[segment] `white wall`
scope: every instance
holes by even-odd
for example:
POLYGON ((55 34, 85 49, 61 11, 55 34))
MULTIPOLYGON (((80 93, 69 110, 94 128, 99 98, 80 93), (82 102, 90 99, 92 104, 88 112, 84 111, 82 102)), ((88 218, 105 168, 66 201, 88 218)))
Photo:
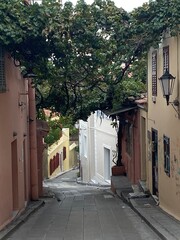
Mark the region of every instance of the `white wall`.
POLYGON ((89 117, 87 123, 81 120, 79 126, 80 133, 79 138, 80 157, 82 170, 82 180, 86 182, 93 180, 94 182, 98 183, 108 182, 106 178, 110 178, 112 162, 112 151, 116 151, 117 134, 114 128, 112 128, 111 123, 112 121, 105 115, 99 111, 97 111, 89 117), (109 157, 109 163, 108 160, 108 155, 109 157), (104 154, 107 153, 107 156, 104 154))
POLYGON ((88 144, 87 133, 88 132, 87 129, 88 129, 87 126, 88 125, 87 122, 80 120, 79 123, 79 152, 81 172, 81 177, 83 181, 87 182, 89 179, 89 173, 88 168, 89 170, 89 164, 87 160, 87 149, 88 144))

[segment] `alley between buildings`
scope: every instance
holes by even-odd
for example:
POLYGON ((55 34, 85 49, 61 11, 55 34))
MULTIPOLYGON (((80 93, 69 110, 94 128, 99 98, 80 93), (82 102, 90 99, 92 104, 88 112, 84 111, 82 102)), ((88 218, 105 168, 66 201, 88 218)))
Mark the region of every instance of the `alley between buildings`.
POLYGON ((11 240, 146 240, 156 240, 160 239, 141 219, 134 211, 119 198, 115 195, 113 195, 109 188, 77 184, 76 179, 78 170, 73 170, 52 180, 45 181, 44 185, 45 189, 53 192, 53 197, 49 198, 44 198, 45 205, 28 218, 29 219, 23 224, 11 235, 6 239, 11 240))

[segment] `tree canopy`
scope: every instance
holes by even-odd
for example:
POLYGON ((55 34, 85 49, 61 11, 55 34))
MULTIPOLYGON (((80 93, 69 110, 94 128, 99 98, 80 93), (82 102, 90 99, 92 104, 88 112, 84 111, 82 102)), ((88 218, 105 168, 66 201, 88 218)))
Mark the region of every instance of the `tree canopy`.
POLYGON ((136 86, 141 82, 145 81, 145 64, 146 54, 150 46, 157 46, 161 39, 164 31, 171 28, 171 34, 174 35, 178 33, 180 20, 179 14, 180 10, 180 0, 155 0, 145 4, 129 13, 123 9, 115 6, 114 2, 107 0, 96 0, 90 5, 83 0, 79 0, 75 6, 70 2, 66 2, 63 6, 55 0, 42 0, 42 4, 25 5, 22 0, 7 0, 0 3, 0 44, 6 47, 11 54, 17 64, 22 65, 24 70, 32 69, 38 75, 34 82, 37 92, 37 107, 43 107, 50 108, 63 114, 72 114, 75 119, 86 119, 91 112, 97 109, 112 109, 122 102, 125 96, 123 88, 131 85, 135 86, 133 91, 137 90, 136 86), (128 85, 128 74, 132 72, 132 79, 135 85, 132 84, 128 85), (124 78, 127 82, 123 83, 124 78))

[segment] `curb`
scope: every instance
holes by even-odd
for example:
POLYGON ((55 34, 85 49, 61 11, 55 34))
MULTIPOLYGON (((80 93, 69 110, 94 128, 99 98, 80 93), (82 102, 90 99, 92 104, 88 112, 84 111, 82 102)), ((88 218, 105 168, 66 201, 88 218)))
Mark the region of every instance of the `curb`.
POLYGON ((155 233, 163 240, 168 240, 160 231, 159 232, 155 226, 154 228, 154 225, 143 216, 133 204, 131 200, 124 197, 124 196, 121 191, 121 195, 119 195, 117 194, 120 199, 125 203, 137 214, 138 214, 139 218, 140 216, 141 218, 155 233))
POLYGON ((100 187, 107 188, 105 187, 110 188, 111 185, 109 184, 106 185, 105 183, 104 185, 102 184, 88 182, 84 182, 77 179, 76 182, 81 185, 85 185, 89 186, 100 187))
POLYGON ((25 223, 32 214, 38 210, 43 206, 44 206, 45 202, 43 200, 39 200, 37 201, 31 202, 32 204, 32 206, 27 206, 27 208, 18 216, 13 220, 1 231, 0 232, 0 240, 5 240, 17 229, 24 223, 25 223), (37 204, 34 204, 35 203, 37 204))
POLYGON ((163 240, 169 240, 159 231, 158 230, 155 226, 154 228, 154 226, 151 222, 147 220, 147 218, 142 215, 137 209, 137 208, 134 207, 130 199, 128 203, 128 204, 134 212, 138 214, 141 218, 154 232, 163 240))
POLYGON ((74 168, 70 168, 72 169, 69 169, 65 171, 61 172, 55 176, 50 178, 44 179, 43 183, 44 182, 46 182, 47 180, 47 182, 54 179, 58 178, 58 177, 67 173, 73 170, 77 170, 74 168))

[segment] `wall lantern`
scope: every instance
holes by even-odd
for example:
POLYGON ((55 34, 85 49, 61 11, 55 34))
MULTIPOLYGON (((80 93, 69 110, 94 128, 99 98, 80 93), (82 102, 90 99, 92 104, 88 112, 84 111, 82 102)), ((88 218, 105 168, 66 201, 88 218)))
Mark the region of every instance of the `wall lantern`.
POLYGON ((168 106, 169 104, 169 99, 170 95, 172 95, 173 90, 175 81, 175 77, 173 77, 169 72, 167 68, 165 72, 159 79, 160 80, 163 93, 163 95, 166 99, 167 103, 168 106))

